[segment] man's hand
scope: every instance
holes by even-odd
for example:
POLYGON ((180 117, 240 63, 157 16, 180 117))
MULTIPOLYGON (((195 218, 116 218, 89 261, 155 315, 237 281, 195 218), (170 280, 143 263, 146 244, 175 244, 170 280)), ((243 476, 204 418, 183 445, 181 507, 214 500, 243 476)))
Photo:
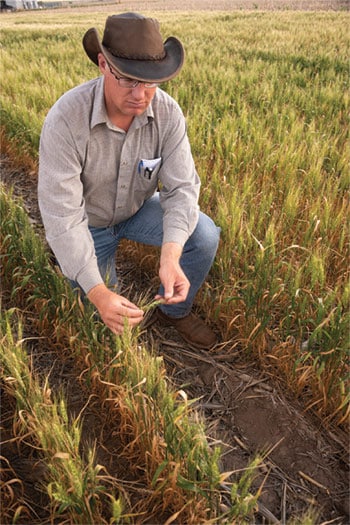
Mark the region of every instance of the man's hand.
POLYGON ((134 327, 142 321, 144 312, 135 305, 122 296, 115 293, 110 290, 103 284, 99 284, 90 290, 87 295, 88 299, 95 305, 100 315, 102 320, 111 331, 117 335, 123 334, 124 324, 126 321, 130 327, 134 327))
POLYGON ((189 292, 190 284, 179 263, 182 251, 182 247, 176 243, 165 243, 162 247, 160 261, 159 277, 164 288, 164 297, 157 295, 156 299, 164 298, 167 304, 173 304, 185 301, 189 292))

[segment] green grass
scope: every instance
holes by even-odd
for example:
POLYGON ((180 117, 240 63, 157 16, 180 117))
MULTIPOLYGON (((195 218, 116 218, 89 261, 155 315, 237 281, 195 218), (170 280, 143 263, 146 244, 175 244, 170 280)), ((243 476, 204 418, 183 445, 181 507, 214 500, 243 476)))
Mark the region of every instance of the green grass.
MULTIPOLYGON (((202 183, 201 206, 222 227, 222 240, 210 280, 199 299, 209 316, 215 317, 222 328, 223 337, 241 343, 242 351, 258 356, 264 366, 273 366, 295 392, 303 392, 306 406, 312 406, 328 421, 345 422, 347 402, 347 379, 349 291, 348 282, 349 142, 348 138, 349 86, 349 12, 284 12, 240 11, 229 13, 159 13, 163 36, 175 35, 181 38, 186 50, 186 63, 179 77, 163 87, 179 101, 186 115, 193 152, 202 183)), ((58 12, 42 12, 13 15, 2 15, 1 116, 7 139, 17 147, 18 155, 28 154, 36 160, 41 126, 47 110, 63 92, 81 82, 97 75, 98 71, 88 60, 82 48, 81 39, 86 29, 94 25, 103 30, 106 13, 70 13, 69 19, 58 12)))

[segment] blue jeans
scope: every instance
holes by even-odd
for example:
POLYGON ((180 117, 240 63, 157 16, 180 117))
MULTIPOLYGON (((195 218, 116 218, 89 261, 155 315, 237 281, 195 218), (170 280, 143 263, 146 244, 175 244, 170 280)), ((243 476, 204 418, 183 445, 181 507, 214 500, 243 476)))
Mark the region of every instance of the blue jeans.
MULTIPOLYGON (((161 246, 163 235, 163 213, 159 201, 159 195, 156 194, 145 202, 141 209, 133 216, 126 220, 111 227, 101 228, 89 227, 94 242, 96 254, 100 271, 103 278, 107 283, 109 287, 117 287, 117 278, 115 264, 115 254, 121 239, 126 239, 153 246, 161 246)), ((195 296, 205 279, 213 263, 219 243, 220 230, 208 216, 200 212, 198 223, 193 233, 185 244, 180 261, 181 266, 190 283, 190 288, 186 301, 173 305, 160 306, 163 312, 172 317, 180 318, 188 314, 191 310, 195 296)), ((164 291, 161 284, 158 293, 163 296, 164 291)))

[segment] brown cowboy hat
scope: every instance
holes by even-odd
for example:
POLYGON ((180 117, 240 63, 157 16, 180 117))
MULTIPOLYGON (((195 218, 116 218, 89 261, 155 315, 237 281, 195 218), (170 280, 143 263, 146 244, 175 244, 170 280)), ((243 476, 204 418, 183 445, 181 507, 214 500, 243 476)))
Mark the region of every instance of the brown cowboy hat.
POLYGON ((157 20, 144 17, 136 13, 125 13, 109 16, 106 21, 103 39, 101 44, 96 28, 88 29, 83 38, 83 46, 89 58, 98 66, 98 54, 102 53, 110 65, 123 76, 146 82, 161 82, 169 80, 178 74, 184 62, 184 50, 180 41, 174 37, 170 37, 163 43, 159 30, 159 24, 157 20))

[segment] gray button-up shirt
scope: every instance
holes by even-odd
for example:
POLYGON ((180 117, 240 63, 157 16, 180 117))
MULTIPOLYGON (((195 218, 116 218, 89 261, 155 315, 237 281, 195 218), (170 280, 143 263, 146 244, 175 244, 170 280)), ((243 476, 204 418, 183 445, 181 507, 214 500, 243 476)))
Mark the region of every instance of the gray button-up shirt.
POLYGON ((135 117, 127 133, 113 125, 108 118, 105 107, 103 90, 104 80, 103 76, 80 85, 66 93, 53 105, 45 120, 40 142, 38 196, 40 208, 48 242, 55 254, 63 272, 69 279, 77 281, 86 293, 94 286, 103 282, 97 264, 93 242, 88 226, 107 227, 121 222, 135 214, 147 199, 160 187, 160 201, 164 212, 163 227, 164 233, 163 242, 176 242, 183 246, 198 222, 198 199, 200 183, 194 164, 187 135, 185 119, 179 106, 168 94, 158 88, 150 105, 142 115, 135 117))

